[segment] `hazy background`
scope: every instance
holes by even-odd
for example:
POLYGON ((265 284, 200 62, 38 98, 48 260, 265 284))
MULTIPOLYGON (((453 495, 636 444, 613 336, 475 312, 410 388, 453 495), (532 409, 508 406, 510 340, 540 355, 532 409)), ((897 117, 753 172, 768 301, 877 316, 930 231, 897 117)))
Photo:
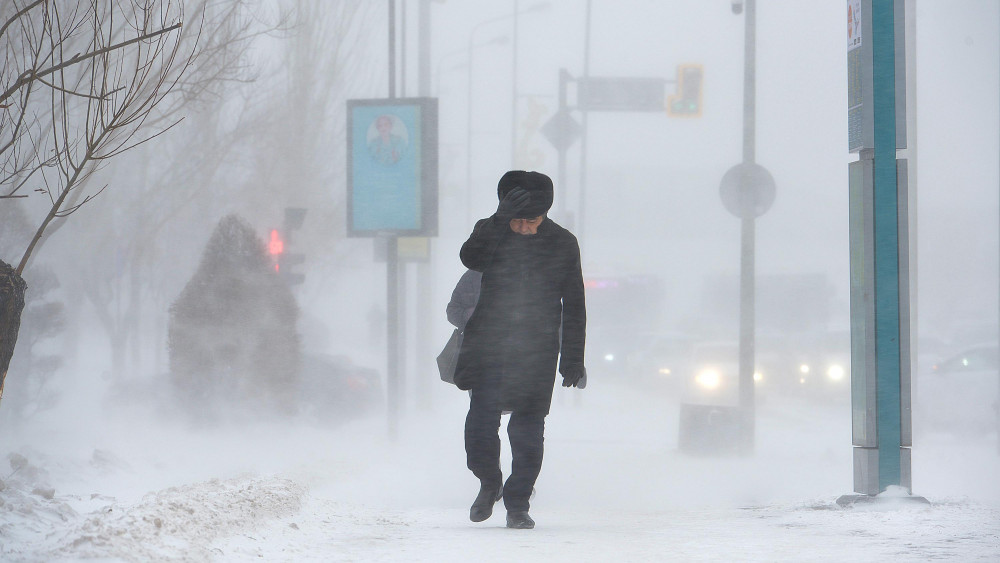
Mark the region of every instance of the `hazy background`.
MULTIPOLYGON (((386 270, 370 240, 345 237, 345 100, 387 97, 386 2, 260 2, 261 26, 290 14, 288 22, 256 39, 245 59, 249 81, 225 84, 212 98, 191 106, 183 123, 159 139, 110 162, 92 181, 91 192, 107 182, 110 187, 53 231, 24 276, 31 285, 34 266, 55 271, 68 319, 66 331, 42 346, 64 358, 64 365, 43 385, 28 392, 31 373, 9 372, 4 408, 21 399, 35 402, 8 425, 30 435, 37 424, 71 427, 78 421, 121 404, 121 392, 165 377, 167 310, 195 270, 211 230, 225 214, 240 213, 264 235, 280 225, 284 206, 308 207, 304 227, 295 235, 294 250, 305 254, 305 283, 293 289, 303 312, 300 328, 306 350, 347 355, 356 363, 385 373, 386 270)), ((457 447, 465 396, 438 381, 433 359, 450 332, 443 310, 463 268, 457 255, 475 220, 496 210, 496 180, 509 168, 546 171, 567 199, 550 216, 580 236, 585 278, 629 274, 659 276, 664 288, 664 313, 656 330, 681 332, 703 320, 707 280, 739 273, 739 221, 722 207, 717 188, 724 172, 742 159, 743 16, 733 15, 728 1, 595 0, 592 4, 590 76, 674 78, 678 64, 704 65, 703 114, 684 120, 661 113, 592 113, 589 118, 584 224, 580 224, 580 144, 568 150, 567 178, 557 177, 557 153, 538 131, 557 108, 558 72, 583 75, 586 2, 566 0, 504 2, 447 0, 431 3, 431 94, 440 101, 440 224, 428 264, 406 266, 404 417, 452 416, 457 447), (518 17, 516 116, 512 116, 512 11, 527 10, 518 17), (511 155, 512 125, 523 153, 511 155)), ((1000 4, 984 0, 916 2, 918 175, 915 184, 918 331, 931 353, 946 355, 981 340, 997 340, 998 255, 1000 4)), ((820 275, 832 286, 827 330, 844 332, 849 322, 848 261, 847 124, 845 3, 760 0, 757 5, 757 162, 770 170, 778 186, 775 204, 757 223, 758 275, 820 275)), ((810 424, 834 428, 815 446, 842 465, 842 493, 850 487, 850 409, 844 402, 810 424)), ((417 2, 399 2, 405 8, 405 65, 400 54, 397 96, 416 96, 417 2)), ((676 419, 663 415, 667 425, 646 437, 665 448, 674 444, 676 419)), ((771 303, 758 305, 758 317, 795 316, 771 303)), ((23 205, 34 222, 48 202, 33 196, 23 205)), ((20 247, 5 241, 6 262, 20 258, 20 247)), ((720 337, 736 340, 736 318, 720 337)), ((603 394, 600 378, 585 393, 603 394)), ((591 314, 591 327, 601 326, 600 314, 591 314)))

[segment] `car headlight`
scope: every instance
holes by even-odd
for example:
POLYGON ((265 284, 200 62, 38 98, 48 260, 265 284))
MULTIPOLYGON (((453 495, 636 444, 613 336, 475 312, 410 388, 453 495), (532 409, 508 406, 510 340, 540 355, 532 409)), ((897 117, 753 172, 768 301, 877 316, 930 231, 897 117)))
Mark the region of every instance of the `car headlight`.
POLYGON ((755 383, 759 383, 762 382, 764 378, 762 373, 758 371, 755 371, 753 375, 753 379, 755 383))
POLYGON ((609 353, 604 355, 604 360, 609 362, 613 362, 615 358, 614 354, 609 353))
POLYGON ((828 368, 827 373, 828 378, 833 381, 838 382, 844 379, 846 373, 845 369, 841 366, 837 364, 833 364, 828 368))
POLYGON ((706 369, 697 374, 695 381, 699 386, 707 390, 713 390, 719 387, 721 383, 721 376, 716 370, 710 369, 706 369))
POLYGON ((804 375, 809 373, 810 371, 810 366, 807 364, 801 364, 799 367, 799 371, 804 375))
POLYGON ((663 376, 667 376, 671 375, 672 371, 668 368, 664 367, 658 370, 658 373, 663 376))

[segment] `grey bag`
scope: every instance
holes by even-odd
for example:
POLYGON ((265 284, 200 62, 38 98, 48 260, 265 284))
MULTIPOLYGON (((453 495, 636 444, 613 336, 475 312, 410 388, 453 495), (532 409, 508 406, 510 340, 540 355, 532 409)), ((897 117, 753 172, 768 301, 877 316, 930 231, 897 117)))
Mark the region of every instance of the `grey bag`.
POLYGON ((437 357, 437 362, 441 380, 448 383, 454 384, 455 373, 457 362, 463 339, 463 334, 457 329, 455 329, 441 353, 437 357))

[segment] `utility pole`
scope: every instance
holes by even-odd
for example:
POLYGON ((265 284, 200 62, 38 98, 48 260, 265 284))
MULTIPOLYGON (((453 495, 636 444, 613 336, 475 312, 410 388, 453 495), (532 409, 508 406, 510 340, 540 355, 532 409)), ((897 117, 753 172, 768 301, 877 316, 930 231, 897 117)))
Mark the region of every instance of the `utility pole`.
POLYGON ((512 44, 511 111, 511 169, 517 169, 517 132, 518 80, 518 35, 519 13, 519 0, 513 0, 512 44))
MULTIPOLYGON (((398 321, 399 311, 398 300, 399 294, 398 271, 398 238, 394 233, 386 236, 387 290, 386 294, 387 336, 387 413, 388 433, 390 440, 396 440, 398 433, 398 423, 401 405, 401 384, 399 354, 399 330, 398 321)), ((396 4, 395 0, 388 0, 388 87, 390 100, 396 97, 396 75, 395 54, 396 46, 395 37, 396 33, 395 20, 396 4)))
POLYGON ((775 183, 769 171, 755 162, 755 93, 756 0, 746 0, 732 4, 734 14, 744 13, 745 22, 742 161, 728 170, 720 182, 720 194, 724 207, 741 220, 739 291, 740 295, 738 384, 739 394, 738 420, 738 451, 744 455, 753 454, 755 444, 755 220, 771 208, 775 197, 775 183))
MULTIPOLYGON (((428 376, 420 366, 432 364, 423 360, 431 356, 432 314, 431 308, 432 292, 434 285, 433 270, 431 263, 433 237, 427 237, 427 259, 416 264, 417 297, 415 326, 416 330, 415 348, 418 361, 414 390, 417 406, 425 410, 430 408, 430 385, 434 378, 428 376)), ((418 96, 430 97, 430 62, 431 58, 430 39, 431 35, 430 6, 431 0, 419 0, 418 25, 418 96)))
MULTIPOLYGON (((585 220, 585 199, 587 172, 588 111, 582 111, 579 185, 576 225, 574 229, 580 239, 584 240, 585 220)), ((583 81, 590 79, 589 73, 591 33, 592 0, 587 0, 586 7, 584 47, 583 81)), ((581 395, 576 394, 578 401, 581 395)))
MULTIPOLYGON (((741 428, 742 436, 741 447, 745 455, 754 451, 755 433, 755 393, 753 376, 755 369, 755 217, 744 214, 741 221, 739 368, 739 403, 741 408, 742 422, 741 428)), ((755 161, 755 66, 756 0, 746 0, 745 11, 744 75, 743 148, 743 164, 753 165, 755 161)))

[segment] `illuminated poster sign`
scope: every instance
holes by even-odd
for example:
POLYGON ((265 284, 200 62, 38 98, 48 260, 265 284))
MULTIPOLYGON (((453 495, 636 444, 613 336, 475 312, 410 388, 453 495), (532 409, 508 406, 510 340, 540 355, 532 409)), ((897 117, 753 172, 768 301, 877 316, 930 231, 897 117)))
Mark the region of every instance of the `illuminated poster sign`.
POLYGON ((394 98, 387 99, 351 100, 347 101, 347 190, 348 236, 357 237, 390 236, 437 236, 437 100, 432 98, 394 98))

